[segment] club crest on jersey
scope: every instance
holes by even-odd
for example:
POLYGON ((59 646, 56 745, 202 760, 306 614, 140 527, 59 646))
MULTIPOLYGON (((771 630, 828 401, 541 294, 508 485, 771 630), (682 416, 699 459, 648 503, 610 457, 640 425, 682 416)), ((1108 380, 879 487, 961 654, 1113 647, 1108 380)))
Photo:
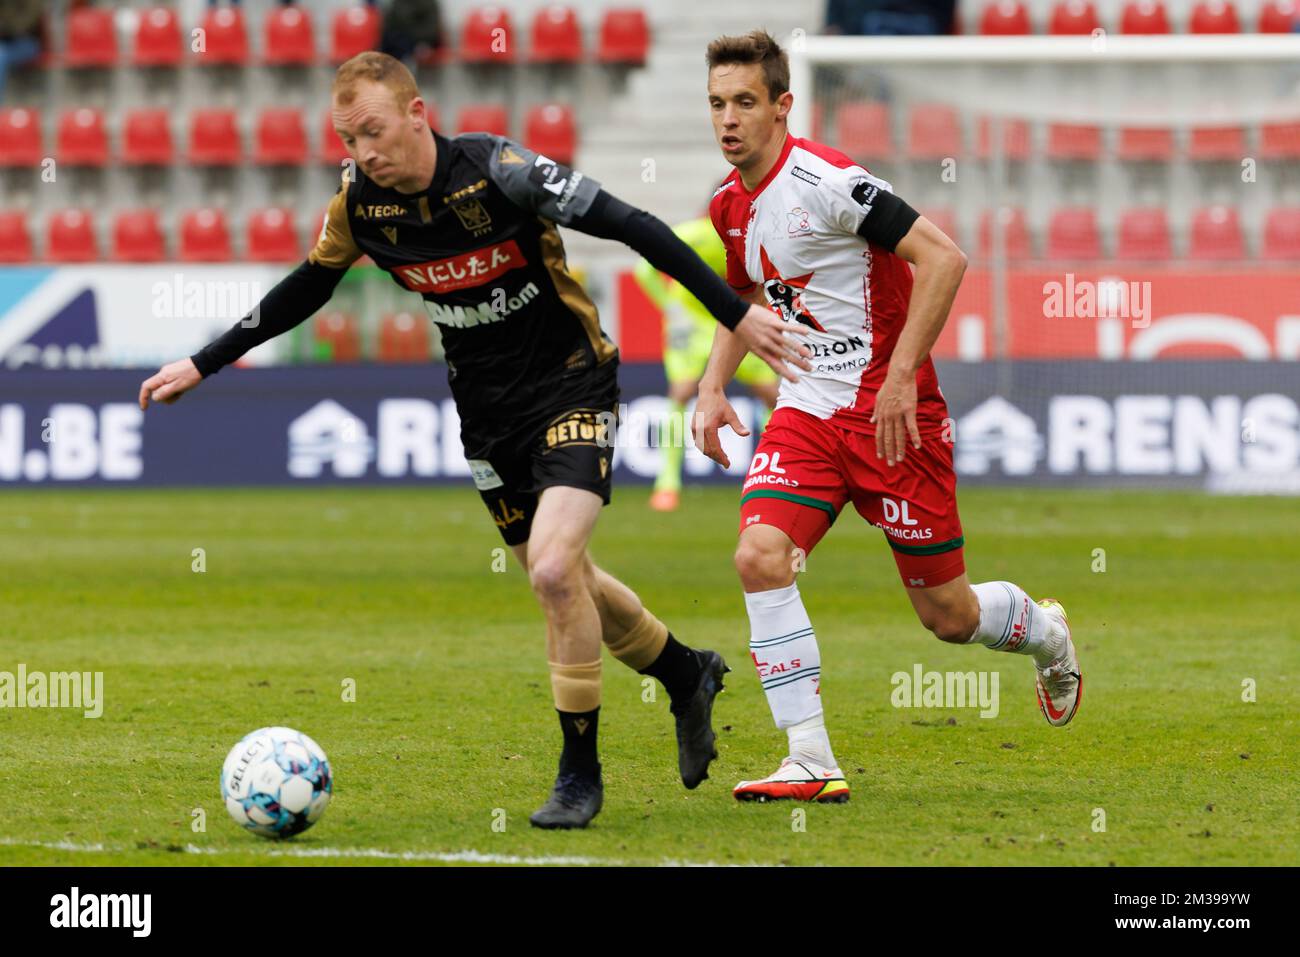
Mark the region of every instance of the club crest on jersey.
POLYGON ((808 235, 812 232, 809 220, 810 214, 808 210, 797 206, 787 213, 787 232, 790 237, 808 235))
POLYGON ((463 227, 476 237, 483 235, 491 230, 492 220, 481 200, 476 198, 451 206, 463 227))
POLYGON ((764 281, 763 288, 769 303, 787 320, 801 323, 821 332, 826 331, 806 307, 803 298, 803 290, 813 276, 812 272, 796 277, 786 278, 782 277, 761 245, 759 251, 764 281))

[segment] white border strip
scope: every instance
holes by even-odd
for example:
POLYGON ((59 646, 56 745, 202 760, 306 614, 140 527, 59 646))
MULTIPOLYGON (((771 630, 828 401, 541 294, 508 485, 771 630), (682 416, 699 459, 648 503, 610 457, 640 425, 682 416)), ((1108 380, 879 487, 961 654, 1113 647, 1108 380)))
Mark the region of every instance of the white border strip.
POLYGON ((1054 63, 1091 61, 1100 64, 1115 61, 1156 63, 1217 61, 1251 63, 1266 61, 1300 63, 1300 34, 1189 35, 1146 36, 1105 33, 1104 40, 1090 36, 1018 36, 996 37, 974 36, 897 37, 806 36, 791 44, 790 57, 831 64, 939 62, 948 63, 1054 63))
MULTIPOLYGON (((247 848, 207 848, 187 843, 182 849, 184 854, 205 856, 246 855, 275 858, 389 860, 442 863, 529 866, 635 866, 636 862, 619 859, 578 856, 523 856, 483 852, 471 849, 450 852, 428 851, 394 851, 372 848, 286 847, 251 845, 247 848)), ((21 847, 92 854, 103 853, 130 853, 134 848, 64 842, 23 841, 0 837, 0 847, 21 847)), ((760 866, 753 864, 720 864, 712 861, 698 862, 662 859, 651 866, 682 867, 760 866)))

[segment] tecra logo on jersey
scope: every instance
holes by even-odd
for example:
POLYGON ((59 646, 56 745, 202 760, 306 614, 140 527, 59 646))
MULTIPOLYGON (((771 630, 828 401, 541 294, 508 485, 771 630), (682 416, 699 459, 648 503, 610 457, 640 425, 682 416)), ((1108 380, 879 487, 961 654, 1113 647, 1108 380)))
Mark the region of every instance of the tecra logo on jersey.
POLYGON ((449 292, 481 285, 494 279, 511 270, 526 265, 525 260, 515 241, 511 240, 449 258, 399 267, 393 272, 408 289, 418 292, 449 292))
POLYGON ((760 260, 764 279, 763 288, 768 299, 787 321, 796 321, 822 332, 826 331, 806 307, 803 300, 802 291, 813 276, 813 272, 798 277, 784 278, 772 263, 764 248, 760 246, 760 260))

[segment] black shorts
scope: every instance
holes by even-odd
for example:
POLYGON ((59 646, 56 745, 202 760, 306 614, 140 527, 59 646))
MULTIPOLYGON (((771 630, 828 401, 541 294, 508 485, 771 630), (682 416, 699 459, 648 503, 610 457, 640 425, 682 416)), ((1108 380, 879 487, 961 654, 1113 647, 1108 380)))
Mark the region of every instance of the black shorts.
POLYGON ((615 403, 606 408, 580 407, 562 412, 493 445, 483 458, 470 458, 469 463, 474 481, 506 544, 512 546, 527 542, 541 492, 546 488, 560 486, 589 490, 599 495, 605 505, 610 503, 617 409, 615 403))

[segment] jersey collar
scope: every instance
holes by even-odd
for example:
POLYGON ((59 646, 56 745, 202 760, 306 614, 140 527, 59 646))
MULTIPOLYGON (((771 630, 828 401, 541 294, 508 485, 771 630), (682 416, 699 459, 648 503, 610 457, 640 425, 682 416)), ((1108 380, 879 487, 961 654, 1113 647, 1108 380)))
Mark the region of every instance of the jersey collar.
POLYGON ((760 194, 783 167, 794 145, 795 138, 787 132, 781 151, 773 165, 752 192, 746 190, 743 181, 737 172, 737 182, 741 192, 744 196, 752 201, 760 194))
POLYGON ((430 131, 435 141, 436 151, 435 169, 429 188, 426 192, 431 195, 442 191, 447 182, 450 164, 451 142, 430 127, 430 131))

